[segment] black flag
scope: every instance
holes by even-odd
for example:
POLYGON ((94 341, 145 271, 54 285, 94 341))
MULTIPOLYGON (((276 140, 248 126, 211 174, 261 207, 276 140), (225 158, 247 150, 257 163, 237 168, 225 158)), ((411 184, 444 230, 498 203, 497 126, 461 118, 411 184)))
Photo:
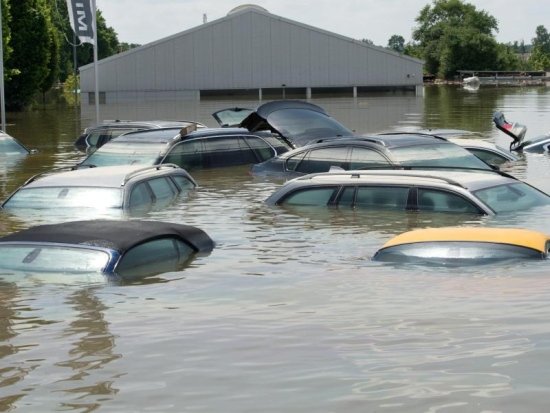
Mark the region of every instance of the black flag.
POLYGON ((79 38, 81 42, 95 44, 94 25, 94 12, 92 5, 92 0, 67 0, 68 9, 71 27, 79 38))

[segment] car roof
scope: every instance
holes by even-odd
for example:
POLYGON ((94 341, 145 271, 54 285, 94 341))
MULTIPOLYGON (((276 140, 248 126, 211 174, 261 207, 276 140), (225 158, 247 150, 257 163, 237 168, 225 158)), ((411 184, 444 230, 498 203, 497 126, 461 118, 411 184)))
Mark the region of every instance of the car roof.
POLYGON ((121 188, 130 179, 139 175, 164 175, 172 171, 172 173, 180 173, 188 176, 187 172, 183 169, 171 164, 150 166, 138 165, 126 165, 108 166, 97 168, 88 168, 50 173, 40 176, 36 176, 27 181, 22 187, 29 188, 67 186, 83 186, 113 188, 121 188))
POLYGON ((400 147, 404 147, 422 145, 427 145, 441 143, 446 144, 444 143, 452 144, 446 139, 434 135, 418 133, 396 132, 398 133, 387 133, 375 135, 364 135, 362 138, 381 144, 390 149, 400 147))
POLYGON ((113 128, 123 128, 130 127, 151 128, 176 127, 183 127, 189 125, 194 124, 202 126, 202 124, 198 122, 183 120, 159 120, 143 121, 121 120, 104 120, 103 123, 86 128, 86 132, 90 132, 94 130, 113 128))
POLYGON ((335 138, 314 140, 306 145, 299 147, 295 151, 287 152, 281 156, 287 157, 302 150, 315 148, 341 146, 351 145, 356 146, 376 147, 381 150, 385 148, 390 150, 399 147, 406 147, 420 145, 431 145, 441 143, 455 146, 456 145, 445 139, 429 135, 402 133, 398 133, 400 134, 348 136, 335 138))
POLYGON ((243 128, 203 128, 189 132, 176 127, 169 128, 150 129, 131 132, 125 134, 117 137, 103 146, 116 142, 165 143, 182 139, 189 139, 199 137, 220 136, 224 136, 244 134, 250 135, 249 131, 243 128))
POLYGON ((129 132, 114 138, 103 146, 107 145, 113 142, 145 142, 158 143, 162 142, 165 143, 169 141, 173 140, 178 137, 181 129, 180 127, 164 127, 166 128, 147 129, 129 132))
POLYGON ((398 245, 427 242, 451 242, 455 241, 466 242, 478 242, 504 244, 515 245, 533 249, 541 252, 546 253, 546 246, 550 236, 541 232, 527 229, 513 228, 449 227, 441 227, 439 228, 428 228, 415 230, 406 232, 399 235, 386 242, 382 248, 386 248, 398 245))
POLYGON ((89 221, 76 221, 54 224, 36 226, 0 238, 0 243, 8 242, 51 243, 73 244, 112 249, 122 254, 134 246, 144 242, 168 236, 178 237, 190 245, 198 252, 206 252, 212 250, 214 246, 212 239, 202 230, 193 226, 157 221, 129 220, 91 220, 89 221))
POLYGON ((402 184, 410 185, 415 184, 434 184, 432 183, 455 185, 473 191, 483 188, 514 182, 521 182, 508 175, 494 171, 474 170, 461 171, 453 170, 437 170, 365 170, 329 172, 308 175, 294 179, 288 182, 298 186, 302 183, 306 183, 306 185, 322 184, 373 183, 402 184))

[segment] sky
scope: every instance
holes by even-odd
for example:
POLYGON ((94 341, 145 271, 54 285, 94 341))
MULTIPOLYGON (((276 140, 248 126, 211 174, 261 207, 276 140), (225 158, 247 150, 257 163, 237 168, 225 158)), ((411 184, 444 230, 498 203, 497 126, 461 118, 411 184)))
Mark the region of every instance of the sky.
MULTIPOLYGON (((270 13, 355 39, 368 39, 380 46, 386 46, 390 37, 395 34, 403 36, 406 42, 410 41, 415 24, 415 19, 424 5, 433 4, 430 0, 257 0, 251 2, 264 8, 270 13)), ((208 22, 224 17, 235 7, 247 3, 246 0, 96 0, 97 7, 102 13, 108 25, 116 31, 120 42, 144 44, 184 31, 202 24, 205 15, 208 22)), ((505 43, 523 40, 528 45, 535 36, 536 26, 543 25, 550 31, 550 4, 543 0, 468 0, 479 10, 483 10, 497 19, 499 31, 496 35, 497 41, 505 43)))

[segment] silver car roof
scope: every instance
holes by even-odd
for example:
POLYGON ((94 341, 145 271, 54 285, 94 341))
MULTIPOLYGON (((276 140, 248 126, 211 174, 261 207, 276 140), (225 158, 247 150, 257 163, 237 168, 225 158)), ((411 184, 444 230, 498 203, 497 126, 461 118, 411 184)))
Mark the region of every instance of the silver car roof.
POLYGON ((104 167, 80 169, 53 173, 46 175, 33 178, 21 187, 28 188, 66 186, 83 186, 113 188, 121 188, 130 179, 140 175, 148 176, 155 175, 163 175, 170 173, 183 174, 193 180, 185 170, 174 165, 168 164, 154 166, 134 165, 105 166, 104 167))
POLYGON ((441 170, 358 170, 354 171, 328 172, 308 175, 288 181, 286 185, 299 186, 306 186, 320 184, 345 184, 356 183, 360 184, 375 183, 400 184, 413 185, 426 184, 451 185, 461 187, 470 191, 475 191, 479 189, 500 185, 518 181, 512 177, 491 171, 441 170))

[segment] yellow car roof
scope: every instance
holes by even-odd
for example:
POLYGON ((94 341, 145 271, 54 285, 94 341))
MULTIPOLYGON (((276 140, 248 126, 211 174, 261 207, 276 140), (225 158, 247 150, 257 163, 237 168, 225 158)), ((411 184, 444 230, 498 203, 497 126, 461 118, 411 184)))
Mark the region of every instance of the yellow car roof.
POLYGON ((382 248, 390 247, 403 244, 430 242, 458 241, 471 242, 482 242, 513 245, 525 247, 546 253, 546 244, 550 239, 549 235, 533 230, 512 228, 456 227, 447 227, 445 228, 432 228, 415 230, 403 233, 388 241, 382 248))

